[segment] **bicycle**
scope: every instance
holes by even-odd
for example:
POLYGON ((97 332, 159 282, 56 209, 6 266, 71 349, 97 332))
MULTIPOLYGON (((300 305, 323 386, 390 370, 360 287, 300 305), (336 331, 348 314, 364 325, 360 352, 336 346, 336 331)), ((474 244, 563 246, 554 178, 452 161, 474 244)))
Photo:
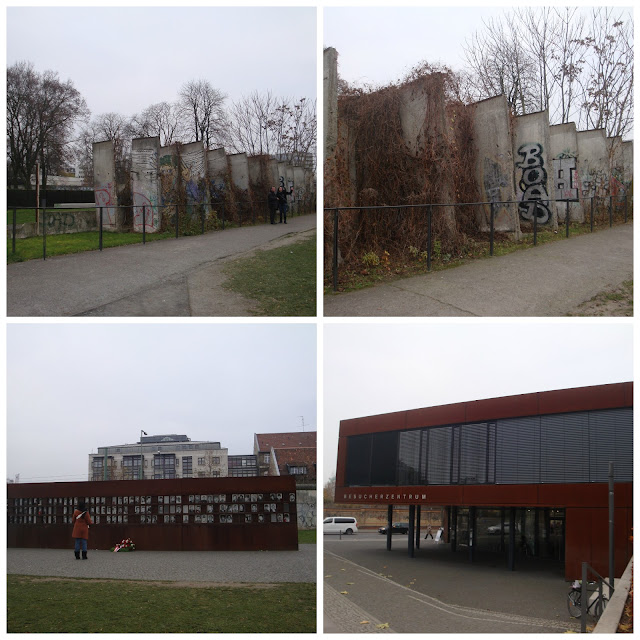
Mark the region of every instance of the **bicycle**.
MULTIPOLYGON (((570 616, 574 618, 580 618, 582 614, 582 608, 581 604, 582 594, 582 584, 580 580, 575 580, 572 585, 567 597, 567 605, 570 616)), ((601 597, 598 593, 598 596, 587 604, 587 614, 590 614, 597 618, 601 616, 608 601, 607 597, 603 593, 601 597)), ((587 582, 587 594, 597 591, 597 582, 587 582)))

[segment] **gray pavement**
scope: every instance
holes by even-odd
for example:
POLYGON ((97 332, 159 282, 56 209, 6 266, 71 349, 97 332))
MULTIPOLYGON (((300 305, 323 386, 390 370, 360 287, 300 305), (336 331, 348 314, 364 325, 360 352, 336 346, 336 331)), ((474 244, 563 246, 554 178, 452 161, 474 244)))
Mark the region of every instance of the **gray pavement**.
POLYGON ((29 549, 7 548, 7 574, 13 574, 63 577, 162 581, 200 583, 279 583, 283 582, 316 583, 316 544, 300 544, 298 551, 221 552, 161 551, 138 551, 126 553, 118 553, 88 549, 88 560, 76 560, 71 546, 69 550, 51 549, 29 549))
POLYGON ((403 279, 357 291, 324 295, 324 316, 400 316, 415 317, 438 316, 564 316, 597 294, 632 278, 633 268, 633 225, 629 224, 515 252, 508 255, 478 260, 456 268, 403 279))
POLYGON ((258 249, 270 249, 288 242, 296 242, 300 237, 316 228, 316 214, 292 217, 286 224, 246 226, 192 237, 184 237, 121 247, 13 264, 7 266, 7 315, 20 317, 93 315, 102 316, 140 316, 249 315, 252 302, 222 290, 221 268, 227 261, 245 256, 258 249))
POLYGON ((563 577, 560 563, 526 559, 518 562, 514 573, 508 570, 503 558, 493 554, 479 557, 477 562, 470 564, 464 551, 452 554, 448 545, 423 540, 413 559, 407 556, 407 536, 394 536, 392 552, 386 552, 386 538, 377 534, 363 532, 351 537, 324 536, 324 630, 328 633, 388 632, 407 633, 561 633, 579 630, 579 623, 569 617, 566 605, 568 586, 563 577), (379 630, 376 624, 384 624, 389 626, 379 630))

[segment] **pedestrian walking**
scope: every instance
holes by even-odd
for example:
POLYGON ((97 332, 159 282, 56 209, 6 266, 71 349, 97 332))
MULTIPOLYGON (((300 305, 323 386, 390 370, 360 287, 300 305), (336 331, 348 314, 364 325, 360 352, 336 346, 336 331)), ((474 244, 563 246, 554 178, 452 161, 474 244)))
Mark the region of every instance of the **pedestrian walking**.
POLYGON ((279 205, 279 200, 277 195, 275 186, 272 186, 268 194, 268 205, 270 216, 270 224, 275 224, 275 212, 279 205))
POLYGON ((284 217, 284 223, 287 224, 286 216, 288 208, 287 197, 293 193, 293 187, 291 187, 288 193, 283 186, 279 186, 277 194, 280 217, 279 223, 282 223, 284 217))
POLYGON ((76 559, 80 559, 80 553, 82 550, 82 559, 87 559, 87 544, 89 532, 89 527, 92 523, 90 515, 84 501, 79 500, 77 507, 74 511, 72 516, 73 522, 73 527, 72 536, 75 541, 75 547, 74 551, 76 559))
POLYGON ((430 524, 427 527, 427 532, 425 536, 425 541, 430 535, 433 540, 434 538, 432 531, 432 528, 430 524))

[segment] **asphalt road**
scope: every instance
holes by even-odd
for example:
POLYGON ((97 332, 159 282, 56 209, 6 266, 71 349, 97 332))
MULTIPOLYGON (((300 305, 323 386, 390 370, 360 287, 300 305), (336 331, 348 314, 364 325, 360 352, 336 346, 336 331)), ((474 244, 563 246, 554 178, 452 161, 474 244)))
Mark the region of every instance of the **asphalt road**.
POLYGON ((295 242, 299 236, 316 228, 316 214, 292 217, 287 224, 245 226, 193 237, 184 237, 153 242, 145 245, 133 245, 50 258, 46 260, 32 260, 7 266, 7 315, 20 317, 41 316, 49 317, 87 315, 110 316, 140 316, 249 315, 247 302, 223 295, 219 270, 226 261, 246 255, 257 249, 269 249, 288 241, 295 242))
POLYGON ((633 278, 633 224, 626 224, 597 232, 523 250, 506 255, 475 261, 456 268, 403 279, 348 293, 324 295, 324 316, 400 316, 415 317, 438 316, 528 316, 564 316, 597 294, 633 278))
POLYGON ((452 554, 448 545, 423 540, 413 559, 407 556, 407 536, 394 536, 392 552, 386 552, 386 536, 362 532, 351 537, 324 536, 324 631, 330 633, 557 633, 579 630, 579 624, 568 616, 566 601, 568 587, 558 563, 547 563, 536 560, 516 567, 516 571, 510 573, 501 557, 487 555, 471 565, 464 551, 452 554))

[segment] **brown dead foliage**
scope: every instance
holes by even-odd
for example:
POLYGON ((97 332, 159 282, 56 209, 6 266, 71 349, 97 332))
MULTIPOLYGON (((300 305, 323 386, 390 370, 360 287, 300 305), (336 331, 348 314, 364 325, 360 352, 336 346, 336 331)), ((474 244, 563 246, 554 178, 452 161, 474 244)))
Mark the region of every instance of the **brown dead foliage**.
MULTIPOLYGON (((456 96, 457 79, 451 70, 420 64, 403 81, 375 90, 343 90, 338 100, 338 143, 336 156, 325 163, 325 207, 394 205, 394 209, 341 212, 339 218, 339 259, 347 265, 356 266, 366 252, 373 252, 377 255, 406 256, 410 247, 424 252, 428 246, 427 208, 409 208, 408 205, 478 202, 478 190, 475 179, 475 155, 472 114, 456 96), (416 137, 407 144, 403 124, 403 113, 408 104, 417 118, 416 137)), ((476 234, 477 226, 473 207, 440 207, 433 208, 432 241, 443 253, 456 254, 465 244, 468 236, 476 234)), ((326 268, 332 254, 333 216, 325 215, 326 268)))

